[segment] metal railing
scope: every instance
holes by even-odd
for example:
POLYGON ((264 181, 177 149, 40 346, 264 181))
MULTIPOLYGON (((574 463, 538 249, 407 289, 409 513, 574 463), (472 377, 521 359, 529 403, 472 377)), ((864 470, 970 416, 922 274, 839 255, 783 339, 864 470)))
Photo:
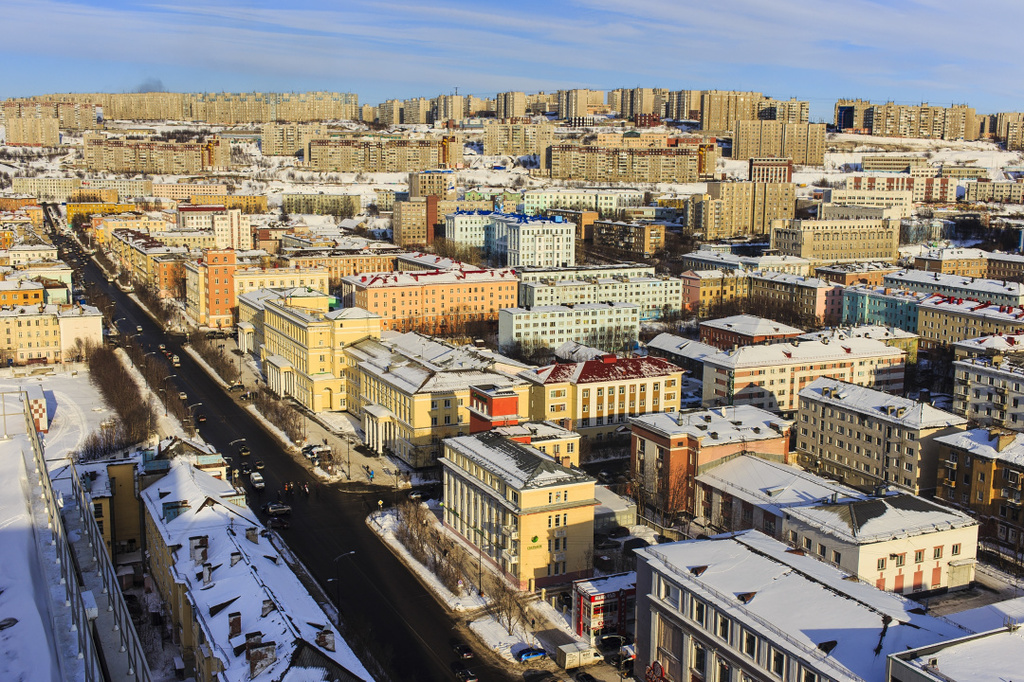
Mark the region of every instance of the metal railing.
POLYGON ((41 444, 28 406, 27 394, 24 398, 25 408, 26 430, 31 443, 38 481, 42 490, 41 497, 46 510, 48 527, 52 533, 51 543, 56 551, 56 560, 61 572, 61 582, 66 588, 65 604, 70 610, 73 631, 77 634, 79 656, 83 659, 85 682, 104 682, 103 668, 88 616, 71 549, 46 465, 41 444))
MULTIPOLYGON (((88 682, 103 682, 104 676, 98 651, 99 643, 93 638, 91 624, 87 614, 70 544, 66 534, 60 511, 47 468, 41 444, 29 411, 25 410, 27 432, 31 442, 49 526, 53 533, 58 562, 61 568, 62 579, 67 591, 67 603, 70 607, 79 642, 79 650, 85 662, 85 677, 88 682)), ((125 654, 128 664, 128 673, 138 682, 151 682, 151 675, 136 631, 119 586, 116 574, 101 532, 92 513, 91 499, 84 490, 76 468, 70 463, 69 468, 77 510, 98 568, 98 577, 102 578, 103 594, 108 596, 108 611, 113 612, 114 628, 120 639, 120 651, 125 654)))

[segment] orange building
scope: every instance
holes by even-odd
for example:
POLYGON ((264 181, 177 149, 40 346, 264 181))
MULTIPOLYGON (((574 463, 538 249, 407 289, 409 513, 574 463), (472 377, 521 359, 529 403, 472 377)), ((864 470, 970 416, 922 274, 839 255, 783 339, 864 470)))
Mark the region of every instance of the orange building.
POLYGON ((740 405, 688 413, 676 412, 650 413, 631 418, 631 478, 635 487, 634 496, 641 501, 637 512, 648 518, 660 519, 665 524, 673 523, 679 514, 693 519, 696 514, 695 477, 711 463, 746 453, 754 453, 785 462, 789 448, 789 439, 792 423, 770 412, 748 405, 740 405))
POLYGON ((190 317, 201 325, 216 326, 231 326, 234 322, 233 314, 236 301, 234 276, 237 266, 235 250, 230 249, 211 249, 204 252, 204 257, 196 261, 190 261, 184 264, 186 303, 186 311, 190 317))
POLYGON ((9 306, 38 305, 44 303, 44 287, 41 283, 19 279, 0 281, 0 307, 9 306))
POLYGON ((342 296, 346 307, 360 307, 378 315, 383 319, 382 330, 419 331, 430 334, 450 331, 467 322, 486 321, 496 322, 500 308, 516 307, 518 299, 518 279, 512 269, 380 273, 348 276, 342 279, 342 296))
POLYGON ((327 270, 332 288, 337 286, 342 278, 363 273, 376 273, 391 272, 397 269, 397 251, 385 252, 366 250, 348 252, 327 249, 316 251, 306 250, 290 254, 281 258, 288 267, 308 269, 313 268, 323 268, 327 270))

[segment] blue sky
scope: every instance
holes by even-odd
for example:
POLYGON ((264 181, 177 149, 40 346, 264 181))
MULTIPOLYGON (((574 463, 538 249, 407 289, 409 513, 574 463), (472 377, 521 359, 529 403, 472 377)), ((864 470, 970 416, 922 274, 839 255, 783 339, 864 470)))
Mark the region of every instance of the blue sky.
POLYGON ((984 0, 967 4, 945 0, 705 0, 606 0, 481 2, 389 0, 204 1, 135 3, 122 0, 0 0, 4 32, 0 47, 0 97, 71 91, 124 92, 155 81, 172 91, 294 91, 319 89, 357 92, 362 103, 453 92, 490 96, 502 90, 548 91, 572 87, 648 87, 757 90, 776 97, 810 99, 812 118, 830 119, 836 97, 860 97, 874 101, 968 103, 983 113, 1024 109, 1024 81, 1019 63, 1020 26, 1024 25, 1024 1, 984 0))

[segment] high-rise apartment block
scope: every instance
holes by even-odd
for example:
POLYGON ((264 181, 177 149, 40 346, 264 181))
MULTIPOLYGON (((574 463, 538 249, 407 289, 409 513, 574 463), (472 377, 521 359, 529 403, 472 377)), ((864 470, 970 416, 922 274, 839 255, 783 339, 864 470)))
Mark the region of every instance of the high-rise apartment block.
POLYGON ((84 137, 84 154, 86 167, 91 171, 107 171, 133 173, 186 174, 231 167, 230 146, 227 140, 215 137, 203 142, 186 142, 158 141, 150 139, 139 140, 117 137, 108 137, 102 134, 86 133, 84 137))
POLYGON ((691 196, 688 206, 688 228, 693 232, 700 232, 708 240, 755 234, 768 234, 773 221, 779 219, 792 219, 795 215, 795 187, 792 183, 708 182, 708 194, 691 196))
POLYGON ((835 262, 869 260, 894 261, 898 258, 899 220, 812 220, 794 219, 773 221, 771 232, 771 248, 784 255, 790 255, 817 262, 835 262))
POLYGON ((907 137, 952 140, 960 139, 969 140, 977 139, 978 129, 975 119, 975 110, 962 104, 949 107, 931 106, 926 104, 916 105, 898 105, 890 102, 882 105, 872 105, 864 112, 864 126, 871 135, 887 137, 907 137))
POLYGON ((759 157, 748 159, 748 181, 762 183, 792 183, 793 160, 786 158, 759 157))
POLYGON ((794 164, 819 166, 823 164, 825 145, 825 124, 793 123, 769 120, 746 120, 736 122, 733 143, 733 158, 742 160, 760 157, 772 157, 791 158, 794 164))
POLYGON ((14 146, 31 146, 54 147, 58 146, 60 142, 59 120, 52 116, 15 116, 5 115, 4 123, 6 131, 6 144, 14 146))
POLYGON ((764 98, 762 93, 754 92, 720 91, 713 90, 701 92, 701 128, 705 130, 724 131, 733 130, 737 121, 758 119, 758 105, 764 98))
POLYGON ((429 120, 431 109, 430 100, 423 98, 411 98, 404 101, 402 107, 403 113, 402 124, 426 124, 429 120))
POLYGON ((683 183, 696 182, 714 172, 716 155, 714 145, 652 149, 630 149, 572 144, 560 144, 549 147, 549 163, 551 178, 583 180, 590 182, 679 182, 683 183))
POLYGON ((893 192, 900 192, 909 191, 914 202, 954 203, 956 199, 957 180, 952 178, 917 177, 901 175, 891 175, 887 176, 863 176, 847 177, 846 182, 846 190, 859 190, 893 192))
POLYGON ((604 92, 585 89, 559 90, 556 95, 557 113, 559 119, 578 119, 590 115, 603 106, 604 92))
POLYGON ((431 100, 431 121, 451 121, 458 122, 464 120, 466 106, 465 97, 458 95, 441 95, 431 100))
POLYGON ((792 98, 788 100, 778 100, 768 97, 757 103, 757 118, 762 120, 775 121, 787 123, 808 123, 809 117, 809 102, 792 98))
POLYGON ((360 139, 346 138, 314 139, 309 142, 310 155, 307 164, 314 170, 325 172, 408 172, 443 167, 453 168, 460 167, 463 161, 462 152, 462 139, 456 135, 425 139, 360 139))
POLYGON ((326 137, 328 131, 326 126, 320 123, 283 123, 269 122, 262 125, 260 142, 262 154, 266 156, 295 156, 301 152, 308 161, 308 143, 313 139, 326 137))
POLYGON ((499 155, 521 156, 528 155, 537 155, 542 164, 546 163, 548 157, 547 150, 555 141, 555 127, 548 123, 485 123, 484 127, 483 150, 484 155, 492 156, 499 155))
POLYGON ((500 120, 515 118, 521 118, 526 116, 526 97, 525 93, 519 91, 499 92, 496 98, 496 118, 500 120))

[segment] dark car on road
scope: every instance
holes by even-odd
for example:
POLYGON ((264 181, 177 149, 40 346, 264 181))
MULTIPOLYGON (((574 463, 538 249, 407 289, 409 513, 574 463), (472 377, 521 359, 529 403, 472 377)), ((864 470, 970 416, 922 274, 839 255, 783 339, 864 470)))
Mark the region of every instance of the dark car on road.
POLYGON ((461 659, 472 659, 474 656, 472 649, 464 642, 460 640, 453 640, 451 643, 451 647, 454 653, 461 659))
POLYGON ((279 516, 290 515, 292 510, 289 505, 273 502, 264 503, 261 508, 263 512, 271 516, 279 516))

